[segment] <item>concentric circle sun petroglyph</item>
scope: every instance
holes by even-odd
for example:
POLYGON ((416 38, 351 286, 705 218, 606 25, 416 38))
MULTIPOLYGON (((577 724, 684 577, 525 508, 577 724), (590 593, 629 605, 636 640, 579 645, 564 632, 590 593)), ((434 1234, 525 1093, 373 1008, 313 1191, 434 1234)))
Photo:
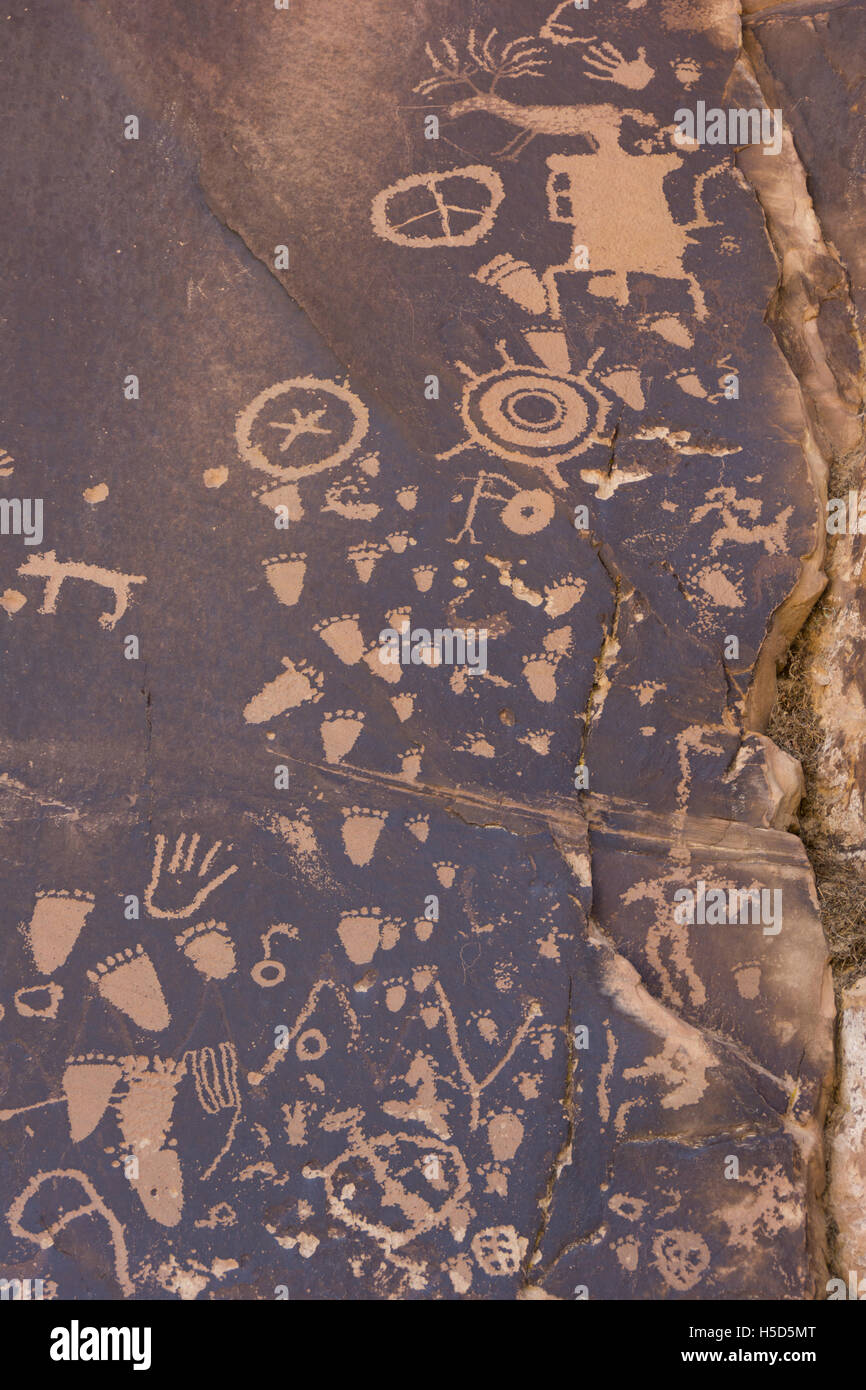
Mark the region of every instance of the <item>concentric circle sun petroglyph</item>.
POLYGON ((467 383, 461 405, 461 415, 471 441, 510 461, 538 465, 557 486, 562 486, 557 464, 582 452, 594 442, 596 431, 604 424, 609 404, 598 391, 573 377, 563 376, 543 368, 510 365, 467 383))

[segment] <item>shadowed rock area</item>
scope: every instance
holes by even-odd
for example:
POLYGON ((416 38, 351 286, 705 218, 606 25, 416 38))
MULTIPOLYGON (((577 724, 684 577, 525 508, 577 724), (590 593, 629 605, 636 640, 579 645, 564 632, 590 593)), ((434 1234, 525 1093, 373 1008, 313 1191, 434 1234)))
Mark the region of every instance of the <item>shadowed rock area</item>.
MULTIPOLYGON (((866 44, 857 5, 757 7, 744 17, 730 0, 457 5, 454 0, 250 4, 114 0, 13 4, 5 21, 4 104, 12 171, 2 211, 8 285, 2 333, 0 838, 4 867, 0 1248, 7 1277, 41 1278, 56 1299, 804 1299, 823 1297, 837 1251, 826 1200, 824 1127, 835 1080, 833 978, 800 801, 862 876, 862 641, 840 639, 839 613, 857 606, 858 536, 827 536, 827 496, 862 473, 862 206, 841 171, 864 172, 855 54, 866 44), (832 777, 819 787, 796 739, 770 739, 778 674, 823 590, 803 679, 832 777)), ((864 1140, 857 1099, 839 1092, 839 1251, 855 1249, 864 1140)), ((861 996, 847 1030, 862 1070, 861 996)))

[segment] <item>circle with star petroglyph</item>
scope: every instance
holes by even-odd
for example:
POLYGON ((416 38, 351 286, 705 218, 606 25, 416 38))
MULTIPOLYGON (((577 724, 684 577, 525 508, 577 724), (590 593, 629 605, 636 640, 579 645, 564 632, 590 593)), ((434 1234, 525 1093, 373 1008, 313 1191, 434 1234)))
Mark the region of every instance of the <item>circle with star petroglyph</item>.
POLYGON ((369 418, 366 406, 346 387, 313 376, 280 381, 263 391, 239 414, 236 425, 236 439, 241 457, 253 467, 285 481, 293 481, 334 467, 349 459, 368 433, 369 418))

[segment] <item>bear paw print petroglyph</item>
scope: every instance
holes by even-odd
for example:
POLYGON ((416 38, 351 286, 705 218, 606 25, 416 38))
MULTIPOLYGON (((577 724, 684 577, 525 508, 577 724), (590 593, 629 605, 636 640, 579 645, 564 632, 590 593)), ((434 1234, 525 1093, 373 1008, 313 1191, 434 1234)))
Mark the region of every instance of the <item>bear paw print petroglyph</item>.
POLYGON ((302 593, 307 564, 307 555, 301 552, 279 554, 262 561, 268 582, 280 603, 287 606, 294 606, 298 601, 302 593))
POLYGON ((389 553, 391 549, 386 543, 363 542, 349 548, 347 552, 347 558, 354 567, 358 579, 363 583, 368 583, 378 562, 384 555, 389 553))
POLYGON ((320 734, 327 764, 337 763, 351 751, 363 729, 366 716, 362 711, 350 710, 337 710, 325 714, 320 730, 320 734))
POLYGON ((416 540, 406 531, 398 531, 389 533, 385 538, 389 546, 394 553, 399 555, 404 553, 409 546, 413 546, 417 544, 416 540))
POLYGON ((415 485, 408 485, 402 487, 396 492, 395 497, 398 504, 403 510, 409 511, 414 510, 417 503, 418 493, 419 488, 415 485))
POLYGON ((408 818, 406 822, 406 828, 421 844, 425 843, 429 835, 430 817, 426 814, 417 814, 408 818))
POLYGON ((212 920, 185 929, 175 937, 176 944, 204 978, 222 980, 228 978, 236 969, 236 957, 234 945, 225 923, 212 920))
POLYGON ((77 1143, 87 1137, 99 1124, 123 1075, 128 1059, 117 1055, 92 1052, 72 1055, 67 1059, 62 1081, 72 1142, 77 1143))
POLYGON ((373 856, 380 835, 387 819, 387 812, 356 806, 342 808, 342 812, 344 819, 341 833, 346 854, 354 865, 363 866, 369 863, 373 856))
POLYGON ((547 616, 557 618, 571 611, 581 599, 586 587, 586 581, 569 573, 553 583, 545 587, 544 591, 545 597, 544 610, 547 616))
POLYGON ((453 886, 459 865, 451 861, 435 861, 433 866, 437 879, 442 887, 449 889, 453 886))
POLYGON ((562 658, 560 653, 546 651, 522 658, 523 666, 523 674, 533 694, 538 701, 551 704, 557 697, 557 685, 556 680, 557 670, 562 658))
POLYGON ((423 593, 429 592, 432 587, 433 581, 437 572, 437 567, 429 564, 416 567, 412 571, 412 575, 417 589, 423 593))
POLYGON ((326 618, 314 624, 313 631, 317 633, 342 663, 353 666, 363 658, 365 651, 364 639, 359 626, 359 614, 355 613, 326 618))
POLYGON ((398 776, 402 781, 411 782, 415 781, 420 774, 424 748, 424 744, 413 744, 401 756, 401 764, 398 776))
POLYGON ((398 918, 384 915, 381 909, 376 907, 370 908, 362 907, 341 914, 338 927, 338 936, 349 959, 356 965, 369 964, 378 950, 389 951, 395 947, 406 923, 398 918))
POLYGON ((130 1018, 140 1027, 149 1031, 162 1031, 170 1022, 170 1015, 153 962, 140 944, 133 948, 124 950, 97 963, 95 969, 87 971, 88 979, 95 984, 101 996, 130 1018))
POLYGON ((74 890, 45 890, 37 892, 34 909, 26 931, 34 961, 40 973, 48 975, 65 963, 73 948, 93 907, 95 899, 91 893, 74 890))

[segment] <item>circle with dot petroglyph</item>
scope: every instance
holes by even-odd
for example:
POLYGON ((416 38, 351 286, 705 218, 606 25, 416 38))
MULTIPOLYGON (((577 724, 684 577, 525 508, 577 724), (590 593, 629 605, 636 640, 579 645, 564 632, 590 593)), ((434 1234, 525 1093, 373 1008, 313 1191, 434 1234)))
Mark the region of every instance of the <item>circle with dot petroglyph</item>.
POLYGON ((320 1059, 327 1050, 328 1045, 324 1035, 320 1030, 313 1028, 304 1031, 296 1041, 296 1054, 300 1061, 312 1061, 320 1059))
POLYGON ((269 988, 280 984, 285 978, 286 973, 285 968, 280 962, 269 959, 265 959, 255 964, 252 968, 250 973, 255 982, 264 988, 269 988))
POLYGON ((504 525, 515 534, 533 534, 545 528, 553 517, 555 510, 555 502, 550 494, 540 489, 518 490, 503 509, 501 519, 504 525))

